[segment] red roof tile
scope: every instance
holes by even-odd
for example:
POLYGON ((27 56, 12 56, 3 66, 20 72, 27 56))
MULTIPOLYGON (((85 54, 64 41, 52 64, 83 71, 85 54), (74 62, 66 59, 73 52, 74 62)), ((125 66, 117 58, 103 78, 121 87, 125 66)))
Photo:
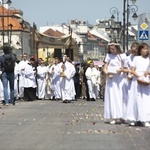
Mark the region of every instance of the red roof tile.
POLYGON ((43 33, 49 36, 58 37, 65 35, 65 34, 62 33, 57 30, 49 29, 47 30, 43 33))
MULTIPOLYGON (((18 18, 16 18, 14 14, 17 14, 15 13, 19 14, 20 12, 20 10, 11 10, 4 8, 4 30, 11 30, 9 29, 11 28, 7 25, 12 24, 12 30, 22 30, 22 27, 20 23, 19 22, 18 18)), ((0 12, 1 16, 3 13, 3 8, 4 7, 0 6, 0 12)), ((2 21, 1 22, 0 20, 0 30, 3 30, 3 28, 2 21)), ((1 19, 2 20, 2 16, 1 18, 1 19)))

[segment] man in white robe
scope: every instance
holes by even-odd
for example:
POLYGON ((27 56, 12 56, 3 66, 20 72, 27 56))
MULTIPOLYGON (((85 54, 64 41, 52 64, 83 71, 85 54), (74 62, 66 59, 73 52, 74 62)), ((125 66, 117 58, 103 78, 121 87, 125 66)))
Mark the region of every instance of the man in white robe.
POLYGON ((25 79, 24 74, 24 70, 29 61, 27 59, 27 55, 25 52, 22 57, 22 59, 19 63, 20 72, 19 75, 19 98, 22 99, 23 99, 24 95, 24 77, 25 79))
POLYGON ((45 98, 45 94, 46 90, 45 91, 46 87, 46 79, 47 67, 46 67, 44 62, 42 59, 41 62, 39 66, 37 68, 37 82, 38 86, 37 91, 38 99, 40 100, 45 98))
POLYGON ((61 71, 60 85, 61 93, 61 97, 63 101, 63 103, 68 103, 75 99, 75 94, 76 96, 75 90, 73 76, 74 76, 76 71, 75 72, 75 68, 70 62, 66 61, 66 57, 67 58, 65 55, 64 62, 65 63, 61 63, 62 70, 61 71))
POLYGON ((24 100, 28 101, 35 100, 36 98, 36 86, 37 88, 35 75, 36 73, 36 69, 35 71, 33 65, 35 62, 34 58, 30 58, 30 59, 29 63, 25 66, 24 73, 24 100))

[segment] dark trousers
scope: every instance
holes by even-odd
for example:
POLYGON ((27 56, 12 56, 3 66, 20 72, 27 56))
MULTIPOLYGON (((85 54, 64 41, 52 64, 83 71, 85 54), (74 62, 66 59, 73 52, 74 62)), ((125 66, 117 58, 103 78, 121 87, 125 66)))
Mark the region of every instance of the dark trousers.
POLYGON ((75 94, 75 99, 76 99, 80 98, 81 94, 81 87, 79 83, 74 83, 75 87, 76 95, 75 94))
POLYGON ((36 98, 36 88, 28 87, 29 88, 24 88, 24 100, 29 101, 35 100, 36 98))

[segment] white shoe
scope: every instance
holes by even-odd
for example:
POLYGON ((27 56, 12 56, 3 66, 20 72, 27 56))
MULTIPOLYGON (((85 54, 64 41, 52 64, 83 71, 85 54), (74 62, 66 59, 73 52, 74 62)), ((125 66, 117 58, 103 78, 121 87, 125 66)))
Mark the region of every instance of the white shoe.
POLYGON ((150 123, 149 122, 145 122, 144 125, 146 127, 150 127, 150 123))
POLYGON ((113 125, 116 124, 116 121, 114 120, 109 123, 113 125))
POLYGON ((7 103, 4 105, 8 106, 10 104, 7 103))
POLYGON ((131 122, 130 125, 131 126, 135 126, 135 122, 131 122))

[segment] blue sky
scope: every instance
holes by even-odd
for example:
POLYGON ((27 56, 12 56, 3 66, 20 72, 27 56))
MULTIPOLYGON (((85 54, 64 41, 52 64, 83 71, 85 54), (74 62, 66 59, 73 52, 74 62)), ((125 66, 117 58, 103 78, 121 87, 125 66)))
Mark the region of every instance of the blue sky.
MULTIPOLYGON (((35 22, 37 26, 37 27, 49 25, 54 24, 69 23, 71 19, 72 20, 75 19, 80 20, 87 21, 92 24, 96 24, 96 19, 109 19, 111 16, 110 11, 109 13, 110 8, 115 7, 119 10, 119 17, 120 21, 122 21, 123 5, 123 0, 12 0, 12 5, 9 7, 13 7, 17 9, 21 9, 23 11, 24 15, 23 14, 24 19, 28 21, 31 25, 35 22)), ((137 14, 146 13, 150 13, 150 0, 137 0, 136 5, 138 6, 138 10, 137 14)), ((132 5, 132 2, 129 0, 129 4, 132 5)), ((134 23, 131 18, 130 16, 130 21, 134 23)))

